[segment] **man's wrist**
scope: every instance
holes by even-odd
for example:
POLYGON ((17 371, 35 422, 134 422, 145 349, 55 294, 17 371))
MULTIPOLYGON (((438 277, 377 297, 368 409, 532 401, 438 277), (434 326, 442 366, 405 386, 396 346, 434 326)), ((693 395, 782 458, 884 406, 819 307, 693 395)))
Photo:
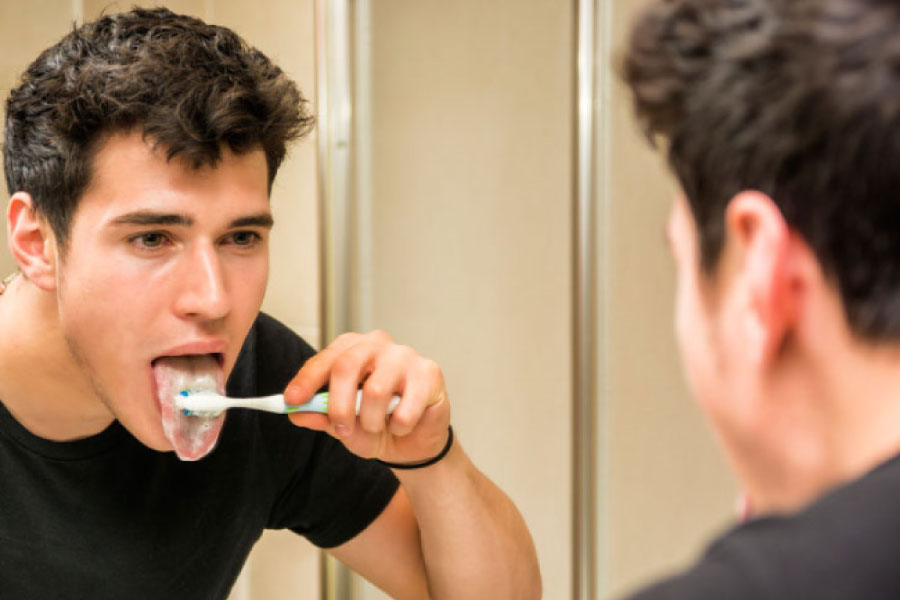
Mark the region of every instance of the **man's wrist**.
POLYGON ((446 444, 439 454, 427 460, 413 463, 394 463, 377 459, 378 462, 393 469, 406 470, 412 470, 426 468, 442 460, 450 451, 454 442, 454 438, 452 426, 448 426, 448 438, 446 444))

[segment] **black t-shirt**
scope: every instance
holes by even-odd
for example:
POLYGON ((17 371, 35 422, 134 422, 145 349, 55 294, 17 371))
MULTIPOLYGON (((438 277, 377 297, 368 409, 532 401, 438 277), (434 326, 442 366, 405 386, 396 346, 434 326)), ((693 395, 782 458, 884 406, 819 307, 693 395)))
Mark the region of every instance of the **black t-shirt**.
MULTIPOLYGON (((182 462, 171 452, 160 453, 143 446, 116 421, 97 436, 71 442, 53 442, 35 436, 21 426, 0 403, 0 599, 36 599, 209 599, 226 597, 251 548, 264 528, 289 528, 322 547, 336 546, 355 536, 380 514, 399 486, 389 468, 354 456, 330 436, 293 426, 283 415, 240 410, 229 411, 216 450, 198 462, 182 462)), ((280 393, 313 350, 284 326, 261 314, 245 343, 227 386, 229 395, 247 396, 280 393)))
POLYGON ((699 563, 684 574, 655 585, 633 596, 631 600, 900 600, 900 457, 895 457, 862 477, 827 494, 805 510, 793 516, 759 518, 737 527, 713 543, 699 563))

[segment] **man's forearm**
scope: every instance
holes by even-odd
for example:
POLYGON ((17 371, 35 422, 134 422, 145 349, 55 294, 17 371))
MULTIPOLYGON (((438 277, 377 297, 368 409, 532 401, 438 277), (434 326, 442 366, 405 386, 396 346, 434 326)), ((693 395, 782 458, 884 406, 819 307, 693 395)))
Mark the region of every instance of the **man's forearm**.
POLYGON ((526 600, 541 597, 541 580, 533 542, 522 517, 510 499, 472 464, 457 441, 445 458, 432 466, 418 470, 396 471, 409 498, 420 529, 422 550, 426 567, 431 599, 444 600, 457 598, 469 600, 482 598, 526 600))

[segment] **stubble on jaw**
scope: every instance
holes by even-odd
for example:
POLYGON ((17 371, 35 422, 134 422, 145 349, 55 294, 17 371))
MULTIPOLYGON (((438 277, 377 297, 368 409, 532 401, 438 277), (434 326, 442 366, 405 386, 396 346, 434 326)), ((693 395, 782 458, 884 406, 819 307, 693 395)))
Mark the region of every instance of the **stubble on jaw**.
POLYGON ((93 369, 81 350, 78 342, 71 336, 67 333, 64 333, 64 337, 71 356, 86 377, 87 381, 97 398, 112 415, 117 418, 116 413, 113 408, 113 404, 96 377, 93 369))
MULTIPOLYGON (((71 357, 84 375, 89 385, 97 398, 114 418, 118 418, 110 398, 98 380, 95 372, 82 349, 80 343, 67 331, 63 330, 62 333, 71 357)), ((57 271, 57 307, 63 306, 64 288, 67 286, 63 268, 63 257, 59 255, 57 271)))

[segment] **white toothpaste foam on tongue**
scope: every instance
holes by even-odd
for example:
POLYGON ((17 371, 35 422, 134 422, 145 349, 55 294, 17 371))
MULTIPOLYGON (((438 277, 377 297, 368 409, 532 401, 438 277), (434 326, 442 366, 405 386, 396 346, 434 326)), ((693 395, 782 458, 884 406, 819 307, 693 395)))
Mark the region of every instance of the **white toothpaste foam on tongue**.
POLYGON ((156 381, 158 396, 162 411, 162 423, 164 434, 171 443, 177 455, 181 460, 192 461, 200 459, 211 451, 215 445, 225 418, 225 413, 212 417, 187 416, 175 406, 175 397, 181 390, 224 392, 224 387, 222 371, 214 357, 207 355, 168 357, 158 359, 153 366, 153 374, 156 381))

